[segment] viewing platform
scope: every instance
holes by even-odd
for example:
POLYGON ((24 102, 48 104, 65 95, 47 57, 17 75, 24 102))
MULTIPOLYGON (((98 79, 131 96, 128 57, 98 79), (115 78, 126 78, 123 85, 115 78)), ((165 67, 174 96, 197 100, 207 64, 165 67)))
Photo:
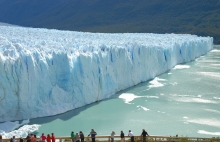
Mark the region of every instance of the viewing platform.
MULTIPOLYGON (((193 137, 187 137, 165 136, 147 136, 146 142, 220 142, 220 137, 207 138, 193 137)), ((96 136, 96 141, 99 142, 111 142, 111 137, 109 136, 96 136)), ((56 137, 56 142, 72 142, 71 137, 63 136, 65 137, 56 137)), ((142 142, 142 136, 134 136, 134 141, 137 142, 142 142)), ((121 142, 121 140, 120 136, 114 136, 114 142, 121 142)), ((92 141, 90 136, 85 136, 85 142, 90 142, 92 141)), ((125 142, 130 142, 130 138, 129 136, 125 136, 125 142)), ((11 140, 9 139, 3 139, 3 141, 1 142, 8 142, 11 140)), ((41 142, 40 138, 37 138, 37 142, 41 142)), ((17 142, 19 142, 19 139, 21 138, 16 138, 17 142)), ((26 140, 27 139, 23 138, 24 142, 26 142, 26 140)))

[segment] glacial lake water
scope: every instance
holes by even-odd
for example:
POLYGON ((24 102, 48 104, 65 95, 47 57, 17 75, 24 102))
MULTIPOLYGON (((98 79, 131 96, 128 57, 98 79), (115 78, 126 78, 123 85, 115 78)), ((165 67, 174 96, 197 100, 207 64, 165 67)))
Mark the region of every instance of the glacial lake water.
POLYGON ((179 136, 198 137, 220 137, 220 46, 216 46, 213 50, 207 54, 189 63, 176 66, 176 67, 152 80, 135 86, 120 92, 108 99, 98 102, 58 115, 50 117, 31 119, 29 124, 40 124, 41 126, 37 132, 38 137, 42 133, 49 134, 53 132, 57 136, 70 136, 71 131, 77 132, 82 131, 87 135, 93 127, 98 135, 109 135, 113 129, 118 134, 122 130, 127 134, 129 129, 133 131, 134 135, 140 135, 143 128, 151 135, 175 136, 177 133, 179 136))

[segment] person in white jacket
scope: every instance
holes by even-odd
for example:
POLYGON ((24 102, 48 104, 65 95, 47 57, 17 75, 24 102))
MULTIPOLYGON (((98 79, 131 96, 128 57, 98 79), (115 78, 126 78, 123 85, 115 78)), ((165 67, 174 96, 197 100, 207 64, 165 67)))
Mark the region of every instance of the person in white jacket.
POLYGON ((111 136, 111 142, 114 142, 114 137, 115 133, 116 132, 112 131, 111 136))
POLYGON ((134 142, 134 136, 132 132, 131 131, 130 129, 128 135, 129 137, 130 135, 131 141, 132 142, 134 142))
POLYGON ((76 142, 80 142, 80 137, 78 133, 76 133, 75 137, 74 137, 76 142))

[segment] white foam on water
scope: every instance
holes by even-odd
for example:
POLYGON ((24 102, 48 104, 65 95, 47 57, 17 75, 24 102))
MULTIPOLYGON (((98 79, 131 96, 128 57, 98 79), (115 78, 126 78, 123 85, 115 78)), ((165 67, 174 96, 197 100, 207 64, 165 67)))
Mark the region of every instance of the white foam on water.
POLYGON ((174 86, 178 84, 177 82, 173 82, 175 83, 169 83, 174 86))
POLYGON ((201 74, 202 75, 216 78, 220 79, 220 73, 212 72, 197 72, 197 74, 201 74))
POLYGON ((146 98, 160 98, 157 96, 146 96, 146 98))
POLYGON ((207 111, 216 113, 220 114, 220 111, 211 109, 204 109, 207 111))
POLYGON ((213 99, 220 100, 220 98, 218 97, 212 97, 215 98, 213 99))
POLYGON ((195 119, 189 119, 185 120, 186 122, 198 124, 206 125, 220 128, 220 120, 214 119, 210 118, 212 119, 197 118, 195 119))
MULTIPOLYGON (((201 60, 197 62, 201 63, 219 63, 219 61, 213 60, 201 60)), ((205 67, 206 67, 206 66, 205 65, 205 67)))
POLYGON ((145 111, 151 110, 147 108, 139 105, 136 107, 141 108, 145 111))
POLYGON ((189 97, 191 95, 180 95, 174 94, 170 94, 171 96, 178 97, 189 97))
POLYGON ((214 49, 209 52, 220 52, 220 50, 214 49))
POLYGON ((220 132, 211 132, 203 130, 198 130, 197 133, 202 134, 213 135, 220 136, 220 132))
POLYGON ((172 69, 186 69, 191 67, 188 65, 177 65, 172 69))
POLYGON ((220 65, 220 64, 209 64, 212 66, 219 67, 220 65))
POLYGON ((189 102, 202 103, 211 103, 215 104, 218 102, 206 99, 197 98, 183 97, 185 98, 176 99, 176 101, 185 102, 189 102))

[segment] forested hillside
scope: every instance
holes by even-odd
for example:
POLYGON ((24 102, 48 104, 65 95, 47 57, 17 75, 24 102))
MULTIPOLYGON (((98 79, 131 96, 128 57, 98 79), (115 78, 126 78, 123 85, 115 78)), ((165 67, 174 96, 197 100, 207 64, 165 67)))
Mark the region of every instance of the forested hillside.
POLYGON ((137 32, 144 33, 142 32, 153 33, 185 33, 196 34, 202 36, 214 36, 214 44, 220 44, 220 0, 0 0, 0 22, 4 22, 17 25, 35 27, 77 31, 100 32, 137 32))

